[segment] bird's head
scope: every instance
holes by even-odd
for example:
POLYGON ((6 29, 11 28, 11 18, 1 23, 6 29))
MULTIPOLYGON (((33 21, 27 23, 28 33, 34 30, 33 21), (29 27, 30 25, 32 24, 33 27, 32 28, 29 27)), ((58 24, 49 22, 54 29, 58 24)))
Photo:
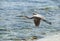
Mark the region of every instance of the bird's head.
POLYGON ((33 15, 38 15, 35 13, 33 13, 33 15))

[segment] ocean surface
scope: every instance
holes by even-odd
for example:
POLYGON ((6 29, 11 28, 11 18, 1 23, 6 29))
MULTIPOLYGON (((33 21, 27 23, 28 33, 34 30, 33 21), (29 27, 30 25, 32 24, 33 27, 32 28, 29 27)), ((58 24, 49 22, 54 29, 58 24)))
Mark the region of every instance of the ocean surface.
POLYGON ((45 38, 43 37, 49 36, 60 33, 60 0, 0 0, 0 41, 25 41, 26 38, 27 40, 28 41, 29 38, 30 40, 33 36, 37 36, 37 38, 40 38, 38 39, 43 38, 45 38), (20 15, 21 16, 29 16, 29 17, 33 15, 31 14, 35 12, 36 13, 42 14, 41 15, 45 16, 46 20, 50 21, 51 23, 52 21, 52 25, 50 25, 42 21, 41 22, 40 26, 38 28, 36 27, 35 26, 33 22, 33 19, 27 19, 23 17, 16 17, 20 15))

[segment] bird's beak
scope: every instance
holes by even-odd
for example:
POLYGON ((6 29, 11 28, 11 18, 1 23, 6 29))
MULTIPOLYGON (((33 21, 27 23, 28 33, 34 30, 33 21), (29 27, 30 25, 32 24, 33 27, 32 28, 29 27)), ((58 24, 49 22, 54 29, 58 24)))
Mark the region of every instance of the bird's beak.
POLYGON ((19 17, 30 18, 28 16, 17 16, 15 17, 19 17))
POLYGON ((15 16, 18 17, 24 17, 22 16, 15 16))

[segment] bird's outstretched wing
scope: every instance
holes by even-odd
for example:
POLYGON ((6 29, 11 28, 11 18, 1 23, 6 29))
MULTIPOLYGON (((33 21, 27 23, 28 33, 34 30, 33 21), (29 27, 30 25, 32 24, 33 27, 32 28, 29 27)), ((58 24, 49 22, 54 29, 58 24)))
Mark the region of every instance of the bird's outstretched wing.
POLYGON ((18 17, 22 17, 30 19, 34 18, 33 17, 23 16, 16 16, 18 17))
POLYGON ((43 21, 51 25, 52 23, 44 19, 43 20, 43 21))

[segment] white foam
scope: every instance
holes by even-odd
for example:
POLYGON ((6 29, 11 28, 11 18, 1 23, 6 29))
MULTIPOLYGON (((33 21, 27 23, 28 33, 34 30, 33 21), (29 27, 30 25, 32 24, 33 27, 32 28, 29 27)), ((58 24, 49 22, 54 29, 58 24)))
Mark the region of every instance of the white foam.
POLYGON ((39 41, 60 41, 60 34, 58 34, 56 35, 50 36, 40 39, 36 40, 39 41))

